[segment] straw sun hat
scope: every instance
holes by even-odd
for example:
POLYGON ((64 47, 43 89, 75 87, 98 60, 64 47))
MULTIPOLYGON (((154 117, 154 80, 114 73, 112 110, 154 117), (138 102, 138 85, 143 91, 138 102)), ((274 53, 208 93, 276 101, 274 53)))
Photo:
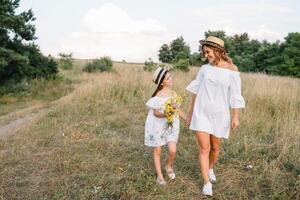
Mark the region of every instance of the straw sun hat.
POLYGON ((226 51, 224 45, 224 41, 221 39, 214 36, 208 36, 206 40, 201 40, 199 41, 201 46, 200 47, 203 51, 203 46, 206 45, 210 46, 226 51))

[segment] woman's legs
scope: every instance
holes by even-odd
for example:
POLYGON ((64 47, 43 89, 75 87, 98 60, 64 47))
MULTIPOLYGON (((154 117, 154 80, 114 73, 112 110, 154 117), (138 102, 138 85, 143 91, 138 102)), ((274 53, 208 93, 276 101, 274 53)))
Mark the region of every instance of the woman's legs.
POLYGON ((166 161, 166 170, 170 170, 172 167, 172 163, 176 155, 176 142, 169 142, 168 145, 168 153, 166 161))
POLYGON ((199 164, 201 172, 201 173, 204 183, 205 184, 209 182, 208 174, 209 166, 209 162, 210 144, 210 134, 203 132, 197 131, 196 133, 196 137, 198 142, 199 152, 199 164))
POLYGON ((218 160, 219 150, 221 142, 221 139, 214 136, 215 135, 210 135, 210 143, 211 147, 209 155, 209 169, 212 169, 217 161, 218 160))
POLYGON ((162 174, 161 165, 161 147, 154 147, 153 153, 154 157, 154 162, 157 175, 160 179, 164 179, 162 174))

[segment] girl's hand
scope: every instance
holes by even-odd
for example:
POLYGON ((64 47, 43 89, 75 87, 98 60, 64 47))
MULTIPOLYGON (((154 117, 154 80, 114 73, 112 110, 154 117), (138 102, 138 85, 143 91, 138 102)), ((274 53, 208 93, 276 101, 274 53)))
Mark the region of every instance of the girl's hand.
POLYGON ((182 115, 181 118, 182 118, 184 123, 186 127, 189 127, 189 121, 187 116, 186 115, 182 115))
POLYGON ((176 104, 172 104, 172 108, 176 110, 179 110, 180 106, 176 104))
POLYGON ((188 118, 187 117, 184 121, 186 126, 189 127, 190 125, 190 119, 188 118))
POLYGON ((184 122, 184 123, 188 128, 190 123, 188 116, 180 109, 178 110, 180 118, 182 118, 184 122))
POLYGON ((236 129, 239 125, 239 121, 238 117, 232 117, 231 123, 231 127, 232 129, 236 129))

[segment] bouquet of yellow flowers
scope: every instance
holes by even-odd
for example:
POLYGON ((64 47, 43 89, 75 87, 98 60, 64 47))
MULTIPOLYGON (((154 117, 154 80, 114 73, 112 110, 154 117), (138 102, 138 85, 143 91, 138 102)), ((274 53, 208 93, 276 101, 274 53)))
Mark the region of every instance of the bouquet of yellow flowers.
POLYGON ((182 97, 177 95, 178 96, 173 96, 166 101, 165 104, 165 111, 167 122, 167 128, 171 127, 172 129, 173 127, 173 120, 174 116, 178 115, 178 109, 180 108, 182 101, 182 97))

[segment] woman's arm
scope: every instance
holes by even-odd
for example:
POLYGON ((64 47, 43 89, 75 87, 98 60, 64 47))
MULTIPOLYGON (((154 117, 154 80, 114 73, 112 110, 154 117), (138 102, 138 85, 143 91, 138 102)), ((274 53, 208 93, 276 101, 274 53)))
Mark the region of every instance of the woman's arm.
POLYGON ((196 97, 196 94, 193 94, 192 96, 192 100, 190 110, 188 116, 188 120, 190 124, 190 122, 192 117, 194 106, 195 101, 196 97))
POLYGON ((237 108, 233 108, 232 110, 232 114, 231 127, 232 129, 236 129, 239 125, 239 109, 237 108))
POLYGON ((165 118, 166 116, 166 114, 164 113, 162 113, 158 110, 160 109, 153 109, 153 113, 155 117, 161 118, 165 118))

